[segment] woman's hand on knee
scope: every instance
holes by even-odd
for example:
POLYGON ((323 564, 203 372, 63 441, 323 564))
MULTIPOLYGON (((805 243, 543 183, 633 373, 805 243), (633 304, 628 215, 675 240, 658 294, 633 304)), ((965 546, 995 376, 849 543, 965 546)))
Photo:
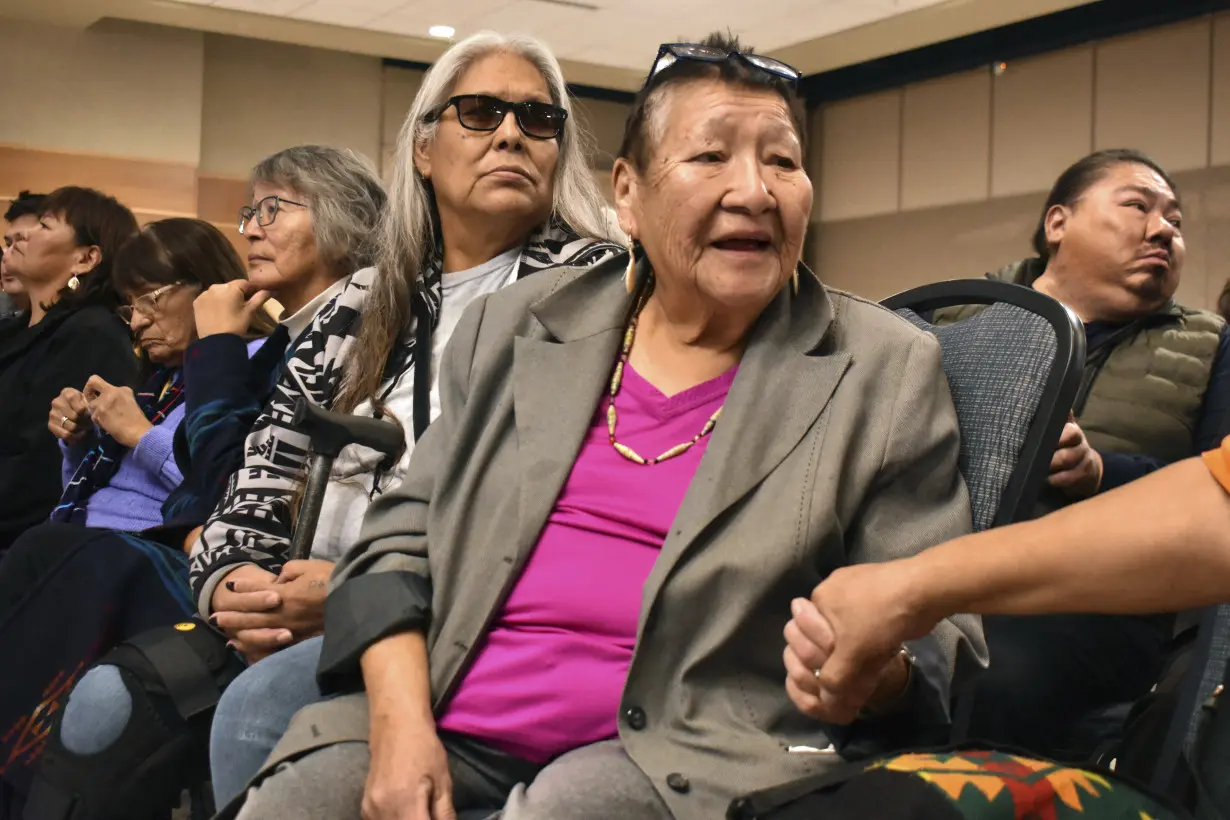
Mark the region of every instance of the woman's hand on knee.
POLYGON ((452 785, 446 752, 435 730, 428 728, 411 731, 387 725, 382 731, 374 733, 371 742, 371 761, 362 802, 362 820, 456 820, 457 815, 452 802, 452 785))

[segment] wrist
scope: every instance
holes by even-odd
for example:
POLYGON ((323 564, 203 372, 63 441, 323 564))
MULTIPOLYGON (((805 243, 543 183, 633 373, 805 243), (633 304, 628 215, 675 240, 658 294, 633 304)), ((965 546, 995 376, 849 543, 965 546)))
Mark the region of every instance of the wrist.
POLYGON ((425 732, 436 733, 436 721, 429 704, 421 702, 403 693, 387 692, 383 693, 368 690, 371 731, 373 738, 379 735, 394 735, 417 734, 425 732))
POLYGON ((941 568, 937 569, 934 559, 939 558, 941 554, 932 549, 898 562, 902 571, 891 576, 898 582, 889 599, 899 602, 898 616, 901 622, 896 625, 896 635, 902 642, 923 637, 946 615, 951 602, 945 600, 951 594, 943 585, 946 575, 941 568))
POLYGON ((146 420, 142 419, 141 423, 134 422, 132 426, 122 432, 122 439, 120 435, 113 435, 114 438, 129 449, 135 448, 144 436, 154 426, 146 420))
POLYGON ((203 327, 198 326, 197 331, 198 338, 205 338, 210 336, 225 335, 241 335, 245 328, 241 327, 238 331, 230 324, 220 325, 215 326, 207 325, 203 327))
POLYGON ((901 698, 907 692, 912 676, 912 666, 904 646, 882 669, 879 681, 875 690, 865 706, 865 710, 871 712, 881 711, 901 698))

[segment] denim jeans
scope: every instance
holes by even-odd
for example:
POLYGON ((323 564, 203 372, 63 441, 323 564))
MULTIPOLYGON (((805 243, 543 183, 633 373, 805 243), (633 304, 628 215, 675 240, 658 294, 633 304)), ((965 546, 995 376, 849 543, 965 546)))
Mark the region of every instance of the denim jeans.
POLYGON ((108 664, 91 668, 73 688, 66 706, 60 729, 60 739, 67 750, 80 755, 92 755, 103 751, 118 739, 126 727, 132 712, 132 700, 117 668, 108 664))
POLYGON ((278 652, 246 669, 225 691, 217 707, 211 729, 210 754, 212 779, 216 805, 221 808, 242 792, 251 778, 255 776, 284 733, 296 711, 323 699, 316 682, 316 672, 323 639, 317 636, 278 652))

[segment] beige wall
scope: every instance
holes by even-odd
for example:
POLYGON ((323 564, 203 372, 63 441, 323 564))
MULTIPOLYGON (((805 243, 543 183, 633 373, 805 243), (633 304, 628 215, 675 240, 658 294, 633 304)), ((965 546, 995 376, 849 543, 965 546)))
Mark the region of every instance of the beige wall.
MULTIPOLYGON (((423 78, 423 71, 385 67, 377 57, 143 24, 109 21, 84 29, 5 19, 0 26, 0 74, 31 79, 17 97, 10 95, 0 120, 0 200, 24 189, 45 190, 67 184, 93 185, 118 196, 145 220, 172 215, 200 215, 234 235, 235 210, 244 202, 246 173, 260 158, 290 145, 315 142, 351 148, 375 162, 387 179, 399 129, 423 78)), ((593 131, 598 150, 595 173, 604 191, 609 191, 609 170, 621 136, 627 106, 596 100, 578 104, 577 119, 593 131)))
POLYGON ((413 101, 419 90, 425 72, 421 71, 391 67, 386 67, 383 72, 382 85, 381 170, 386 179, 390 178, 393 158, 397 140, 413 101))
POLYGON ((0 118, 0 144, 195 164, 200 154, 204 39, 200 33, 140 24, 113 22, 84 31, 7 20, 0 29, 0 75, 8 78, 3 114, 0 118))
POLYGON ((1185 237, 1190 251, 1179 298, 1194 306, 1212 307, 1230 270, 1230 14, 1222 14, 1012 63, 1003 74, 980 70, 828 105, 813 114, 814 145, 810 165, 817 191, 808 255, 826 281, 874 299, 929 281, 980 274, 1029 254, 1029 240, 1050 185, 1067 165, 1096 148, 1132 147, 1147 151, 1176 176, 1184 198, 1185 237))
POLYGON ((261 158, 293 144, 318 143, 347 147, 379 163, 381 150, 384 69, 377 58, 219 35, 205 35, 200 170, 206 174, 243 176, 261 158))

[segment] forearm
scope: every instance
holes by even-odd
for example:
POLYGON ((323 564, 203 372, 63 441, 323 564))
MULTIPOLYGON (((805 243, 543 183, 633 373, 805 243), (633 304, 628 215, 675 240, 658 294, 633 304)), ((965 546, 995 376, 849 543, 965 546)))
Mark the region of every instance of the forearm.
POLYGON ((413 631, 390 636, 370 646, 362 655, 360 663, 369 703, 372 734, 392 724, 401 725, 411 724, 434 727, 427 653, 425 638, 421 632, 413 631))
POLYGON ((183 479, 182 473, 174 458, 173 445, 175 430, 183 416, 181 410, 177 409, 178 416, 172 415, 159 425, 151 426, 132 450, 134 460, 169 492, 179 486, 183 479))
POLYGON ((1063 612, 1147 613, 1188 609, 1230 599, 1230 498, 1199 459, 1190 459, 1042 519, 960 538, 911 558, 908 563, 919 609, 936 617, 955 612, 986 614, 1037 614, 1063 612))

